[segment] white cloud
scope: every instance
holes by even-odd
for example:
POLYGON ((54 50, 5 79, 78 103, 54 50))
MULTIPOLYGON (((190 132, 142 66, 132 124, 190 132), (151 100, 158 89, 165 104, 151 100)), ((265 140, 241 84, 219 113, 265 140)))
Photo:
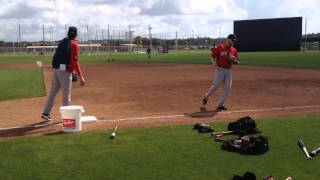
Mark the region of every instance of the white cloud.
MULTIPOLYGON (((285 3, 286 4, 288 13, 289 13, 293 16, 303 16, 304 18, 303 20, 305 24, 305 20, 307 19, 308 29, 307 28, 307 33, 314 32, 320 32, 320 23, 319 25, 320 17, 320 11, 319 13, 320 1, 318 0, 304 0, 303 3, 295 1, 292 1, 286 0, 285 3)), ((303 26, 305 25, 304 23, 303 26)))
POLYGON ((206 36, 216 37, 220 36, 220 29, 223 36, 233 31, 233 21, 244 19, 274 18, 281 17, 302 16, 308 18, 308 32, 319 32, 320 26, 320 14, 318 8, 320 5, 320 0, 312 0, 296 1, 286 0, 282 1, 270 0, 221 0, 217 1, 209 0, 45 0, 0 0, 0 40, 4 40, 8 41, 17 39, 18 25, 20 22, 22 29, 22 40, 42 40, 42 24, 46 24, 46 27, 53 26, 55 39, 61 39, 64 35, 64 28, 65 24, 78 26, 79 30, 84 32, 88 23, 93 37, 95 33, 95 29, 105 29, 109 23, 115 31, 121 31, 128 28, 128 23, 136 31, 136 35, 142 35, 146 36, 148 33, 147 25, 151 24, 153 35, 167 38, 171 38, 175 36, 175 31, 179 31, 179 37, 206 36))

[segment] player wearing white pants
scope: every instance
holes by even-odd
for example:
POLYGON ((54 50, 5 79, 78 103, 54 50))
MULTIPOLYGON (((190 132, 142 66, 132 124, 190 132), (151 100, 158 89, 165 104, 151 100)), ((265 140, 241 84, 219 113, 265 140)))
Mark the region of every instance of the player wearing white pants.
POLYGON ((218 102, 217 110, 221 111, 222 110, 226 110, 228 109, 224 106, 227 98, 231 89, 232 83, 232 64, 239 64, 239 57, 236 48, 233 47, 236 41, 236 39, 235 35, 231 34, 227 37, 227 38, 224 43, 217 46, 211 49, 212 52, 211 57, 212 65, 213 63, 216 67, 213 77, 213 82, 206 93, 205 94, 202 101, 203 101, 203 105, 206 105, 211 95, 220 87, 222 83, 224 83, 224 87, 222 95, 218 102))

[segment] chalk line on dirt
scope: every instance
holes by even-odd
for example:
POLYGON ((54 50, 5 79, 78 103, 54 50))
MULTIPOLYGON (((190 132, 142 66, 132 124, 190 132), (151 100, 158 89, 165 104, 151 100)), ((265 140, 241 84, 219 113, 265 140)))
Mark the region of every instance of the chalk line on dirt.
MULTIPOLYGON (((320 105, 315 105, 313 106, 306 106, 286 107, 280 107, 270 108, 256 109, 238 110, 228 111, 216 112, 212 111, 208 112, 204 111, 205 112, 199 112, 196 114, 213 114, 211 113, 224 114, 242 113, 251 112, 258 112, 271 111, 284 110, 301 109, 316 108, 320 108, 320 105)), ((167 115, 157 116, 137 117, 131 118, 111 119, 99 120, 96 122, 111 122, 128 121, 141 120, 145 120, 149 119, 150 120, 166 118, 168 118, 187 117, 187 115, 185 114, 179 114, 175 115, 167 115)), ((55 125, 57 126, 61 126, 62 125, 61 123, 55 124, 48 123, 46 124, 29 125, 21 126, 17 126, 0 128, 0 131, 16 129, 33 128, 38 128, 55 125)))

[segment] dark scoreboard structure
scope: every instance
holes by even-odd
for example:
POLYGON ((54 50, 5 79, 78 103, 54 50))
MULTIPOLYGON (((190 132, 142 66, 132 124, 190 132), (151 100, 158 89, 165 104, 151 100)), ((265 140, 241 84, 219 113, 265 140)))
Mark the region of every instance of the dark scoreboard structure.
POLYGON ((238 41, 236 46, 239 52, 240 51, 298 51, 300 50, 302 35, 302 17, 292 17, 288 18, 263 19, 251 20, 244 20, 234 21, 234 33, 237 37, 238 41))

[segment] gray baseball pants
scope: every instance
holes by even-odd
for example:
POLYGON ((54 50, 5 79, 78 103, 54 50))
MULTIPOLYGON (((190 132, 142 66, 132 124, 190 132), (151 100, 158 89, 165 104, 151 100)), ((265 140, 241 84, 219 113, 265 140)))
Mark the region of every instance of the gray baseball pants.
POLYGON ((204 98, 208 100, 211 95, 220 87, 221 83, 225 82, 224 83, 224 89, 221 97, 219 101, 218 102, 218 106, 223 106, 229 94, 232 84, 232 69, 230 68, 225 68, 217 67, 214 72, 213 82, 212 84, 205 95, 204 98))
POLYGON ((71 100, 72 80, 72 73, 67 71, 57 69, 53 69, 53 76, 51 88, 50 93, 48 97, 47 102, 43 111, 44 114, 50 114, 52 108, 54 103, 55 98, 59 90, 62 89, 63 97, 63 106, 67 106, 70 104, 71 100))

